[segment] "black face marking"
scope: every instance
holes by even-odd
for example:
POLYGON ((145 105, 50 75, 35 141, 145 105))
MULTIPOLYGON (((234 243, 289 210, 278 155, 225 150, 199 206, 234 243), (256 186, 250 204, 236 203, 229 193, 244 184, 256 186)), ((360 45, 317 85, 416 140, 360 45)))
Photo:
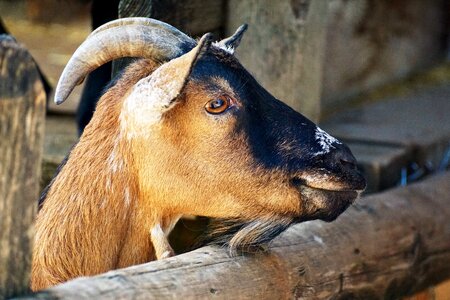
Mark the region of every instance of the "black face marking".
MULTIPOLYGON (((340 182, 347 182, 350 190, 359 190, 365 187, 364 178, 353 168, 345 168, 336 153, 340 151, 347 154, 340 157, 351 157, 350 150, 345 146, 336 146, 328 153, 321 154, 323 148, 317 140, 316 134, 318 130, 316 125, 311 121, 271 95, 248 73, 232 55, 218 49, 211 48, 197 64, 191 76, 199 82, 206 83, 211 91, 223 88, 214 83, 210 78, 219 78, 226 81, 233 89, 232 93, 240 104, 239 112, 234 115, 237 119, 234 134, 241 136, 245 136, 253 158, 258 167, 262 167, 268 170, 283 170, 290 181, 299 183, 294 185, 300 188, 307 183, 301 179, 301 174, 319 175, 324 173, 340 182)), ((302 195, 303 206, 306 210, 302 216, 292 219, 276 216, 269 220, 217 220, 212 223, 208 234, 204 241, 209 243, 229 246, 232 252, 237 251, 247 252, 262 245, 267 243, 286 229, 290 224, 313 219, 333 220, 347 208, 357 196, 357 192, 337 192, 313 189, 307 192, 298 190, 302 195)))
POLYGON ((260 85, 248 71, 244 69, 234 56, 222 50, 212 47, 209 52, 204 54, 197 64, 191 76, 200 82, 209 83, 211 90, 220 89, 211 79, 215 77, 227 81, 229 86, 233 88, 232 92, 236 97, 236 101, 241 104, 240 111, 236 116, 238 120, 234 133, 246 136, 253 157, 258 164, 270 170, 275 168, 291 174, 308 172, 311 174, 316 172, 320 173, 326 171, 328 175, 332 176, 341 181, 348 181, 350 186, 354 185, 356 189, 362 189, 364 179, 360 173, 354 169, 345 168, 342 163, 337 157, 351 156, 350 150, 344 144, 336 144, 330 152, 323 153, 323 147, 317 139, 316 135, 318 131, 317 126, 311 121, 274 97, 260 85), (335 155, 339 152, 346 155, 335 155))
POLYGON ((315 155, 323 150, 316 138, 317 126, 311 121, 282 102, 275 98, 260 85, 240 64, 233 56, 220 49, 211 48, 209 52, 204 54, 198 62, 191 75, 199 82, 206 83, 211 91, 221 89, 211 78, 220 78, 228 82, 229 86, 233 88, 233 93, 242 107, 242 112, 236 116, 239 117, 235 130, 237 134, 242 133, 246 136, 254 158, 260 165, 270 169, 277 168, 292 172, 299 170, 304 171, 310 169, 327 168, 323 155, 315 155))

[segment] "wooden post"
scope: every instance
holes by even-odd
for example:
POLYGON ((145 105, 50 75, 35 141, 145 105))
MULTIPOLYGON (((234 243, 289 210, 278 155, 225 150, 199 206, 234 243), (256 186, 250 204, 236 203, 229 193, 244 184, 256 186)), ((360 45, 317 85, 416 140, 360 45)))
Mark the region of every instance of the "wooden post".
POLYGON ((28 290, 31 259, 32 241, 34 237, 32 224, 37 210, 39 181, 43 148, 43 140, 45 116, 45 101, 46 97, 37 67, 29 52, 14 41, 10 36, 0 35, 0 299, 22 294, 28 290))
POLYGON ((237 56, 246 68, 255 75, 256 79, 276 97, 316 122, 320 116, 321 106, 322 80, 328 10, 328 0, 280 0, 276 1, 268 0, 229 0, 228 5, 228 16, 226 28, 227 35, 231 33, 242 23, 249 23, 249 28, 237 52, 237 56))
POLYGON ((109 272, 98 276, 76 279, 30 296, 29 299, 214 299, 332 299, 336 300, 353 299, 399 299, 404 296, 423 289, 450 277, 450 192, 450 171, 419 183, 363 198, 345 212, 336 222, 328 223, 317 221, 308 222, 294 226, 273 242, 268 252, 242 256, 230 257, 225 249, 214 247, 205 247, 171 258, 109 272))

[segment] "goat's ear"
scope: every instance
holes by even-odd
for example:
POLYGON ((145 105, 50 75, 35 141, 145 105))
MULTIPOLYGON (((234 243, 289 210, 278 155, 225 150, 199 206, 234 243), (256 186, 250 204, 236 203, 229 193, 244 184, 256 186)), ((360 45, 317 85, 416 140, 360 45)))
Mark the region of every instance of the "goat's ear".
POLYGON ((182 93, 184 87, 191 73, 193 68, 201 55, 208 50, 212 39, 212 35, 208 33, 203 36, 198 43, 191 51, 162 65, 158 68, 150 75, 138 81, 133 88, 126 101, 124 107, 128 115, 140 115, 140 118, 135 118, 135 121, 150 123, 154 123, 160 120, 164 112, 168 111, 173 105, 178 96, 182 93))
POLYGON ((243 24, 237 29, 233 35, 218 42, 214 43, 214 45, 227 51, 234 54, 234 50, 238 47, 243 36, 248 27, 248 25, 247 24, 243 24))
POLYGON ((167 108, 180 95, 191 73, 193 68, 201 55, 206 52, 211 44, 212 38, 212 34, 208 33, 203 35, 196 47, 187 53, 164 64, 152 73, 152 83, 151 87, 156 91, 160 91, 161 103, 168 103, 167 108))
POLYGON ((212 34, 208 33, 203 35, 196 47, 187 53, 166 63, 157 69, 152 75, 158 81, 154 84, 153 88, 159 89, 166 92, 167 99, 161 99, 163 102, 168 101, 169 106, 182 92, 196 63, 203 53, 207 51, 211 44, 212 38, 212 34))

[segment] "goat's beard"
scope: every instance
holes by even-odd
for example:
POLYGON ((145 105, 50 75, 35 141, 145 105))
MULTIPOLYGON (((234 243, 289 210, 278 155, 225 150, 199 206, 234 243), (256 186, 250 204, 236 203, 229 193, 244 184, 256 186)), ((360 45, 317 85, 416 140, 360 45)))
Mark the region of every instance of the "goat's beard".
POLYGON ((202 239, 201 244, 214 244, 229 248, 230 255, 234 256, 241 253, 252 253, 266 250, 268 243, 288 228, 294 221, 290 218, 277 218, 275 219, 257 219, 252 221, 236 219, 214 219, 210 221, 206 234, 202 239))

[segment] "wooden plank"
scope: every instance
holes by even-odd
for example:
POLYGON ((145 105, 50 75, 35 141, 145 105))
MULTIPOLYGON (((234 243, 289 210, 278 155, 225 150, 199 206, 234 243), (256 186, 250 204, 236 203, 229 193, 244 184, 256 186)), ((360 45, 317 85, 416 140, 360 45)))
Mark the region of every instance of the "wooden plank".
MULTIPOLYGON (((365 173, 368 180, 367 192, 373 192, 389 188, 400 182, 400 176, 402 171, 409 176, 414 173, 411 167, 416 165, 425 174, 442 167, 450 147, 450 119, 447 112, 450 111, 450 83, 422 90, 410 95, 388 99, 382 102, 368 105, 337 113, 320 125, 323 129, 346 143, 351 149, 365 173)), ((421 173, 416 171, 416 175, 421 173)))
POLYGON ((267 0, 229 0, 228 5, 228 12, 226 32, 230 35, 241 23, 249 23, 249 28, 237 52, 237 56, 246 68, 276 97, 316 122, 321 112, 320 101, 322 86, 322 79, 328 6, 327 1, 296 0, 281 0, 277 1, 267 0))
POLYGON ((28 290, 29 275, 31 262, 31 253, 33 234, 33 228, 32 224, 37 208, 37 204, 43 142, 45 110, 45 101, 46 97, 38 70, 32 58, 26 49, 19 45, 11 38, 4 35, 0 37, 0 229, 0 298, 13 296, 24 292, 28 290))
POLYGON ((308 222, 294 226, 273 242, 268 252, 230 257, 225 249, 213 247, 204 247, 188 253, 167 259, 111 272, 88 278, 80 278, 32 295, 27 299, 111 299, 115 298, 132 299, 202 299, 207 298, 232 299, 396 299, 420 290, 450 277, 450 227, 448 221, 450 217, 450 173, 448 172, 419 183, 361 199, 335 222, 325 223, 318 221, 308 222))

